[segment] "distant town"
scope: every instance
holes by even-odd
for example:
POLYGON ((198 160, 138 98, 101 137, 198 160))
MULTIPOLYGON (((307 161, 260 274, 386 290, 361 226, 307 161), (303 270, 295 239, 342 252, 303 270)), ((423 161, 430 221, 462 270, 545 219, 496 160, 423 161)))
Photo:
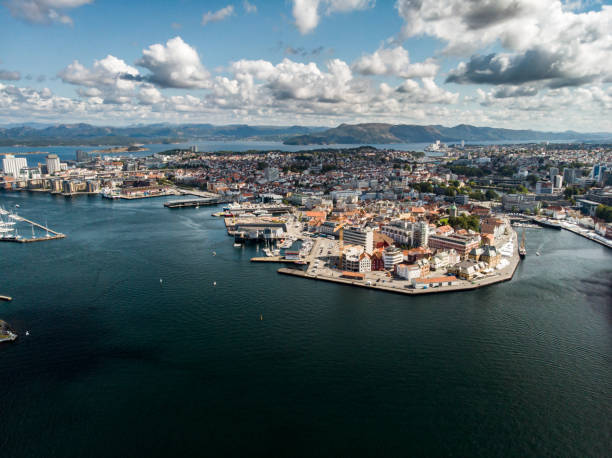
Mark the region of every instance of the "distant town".
MULTIPOLYGON (((612 249, 612 147, 604 145, 570 144, 538 144, 467 146, 463 143, 448 146, 437 141, 421 152, 380 149, 366 146, 355 148, 326 148, 295 152, 267 151, 200 153, 196 147, 170 150, 143 157, 77 151, 74 159, 62 161, 56 153, 43 154, 39 164, 28 164, 24 156, 4 154, 0 188, 5 192, 39 192, 75 198, 81 195, 98 195, 115 201, 177 195, 163 205, 169 209, 190 208, 212 205, 222 205, 214 215, 224 218, 226 229, 236 247, 255 243, 261 255, 251 261, 284 263, 278 273, 409 294, 473 289, 511 279, 521 257, 540 255, 525 252, 525 228, 541 228, 570 231, 612 249)), ((25 241, 24 229, 17 233, 19 224, 25 224, 15 209, 2 209, 0 240, 25 241)), ((45 227, 47 239, 60 238, 45 227)))

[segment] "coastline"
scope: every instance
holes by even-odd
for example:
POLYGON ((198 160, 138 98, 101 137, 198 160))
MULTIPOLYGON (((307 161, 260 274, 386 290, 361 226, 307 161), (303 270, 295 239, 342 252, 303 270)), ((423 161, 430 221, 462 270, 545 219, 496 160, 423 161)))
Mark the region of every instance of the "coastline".
POLYGON ((339 277, 316 274, 310 274, 306 271, 293 268, 278 268, 277 273, 285 275, 289 275, 314 280, 319 280, 341 284, 394 293, 408 295, 418 295, 438 293, 465 291, 469 291, 499 283, 509 281, 512 279, 520 261, 518 253, 517 234, 513 230, 512 240, 514 244, 513 254, 509 259, 509 265, 503 268, 499 274, 475 280, 460 280, 460 284, 448 286, 441 286, 423 289, 417 289, 409 287, 389 286, 374 283, 370 284, 363 280, 352 280, 339 277))

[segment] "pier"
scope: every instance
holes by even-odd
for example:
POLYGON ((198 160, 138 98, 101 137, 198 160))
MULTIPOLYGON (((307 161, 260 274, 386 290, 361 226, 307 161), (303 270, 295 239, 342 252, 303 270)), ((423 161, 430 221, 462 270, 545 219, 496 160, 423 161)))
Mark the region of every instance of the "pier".
POLYGON ((47 227, 23 217, 19 216, 17 221, 21 221, 35 227, 41 229, 46 232, 46 235, 42 237, 35 237, 27 238, 20 236, 0 237, 1 242, 29 243, 39 242, 51 240, 61 239, 66 237, 65 234, 54 231, 47 227))
POLYGON ((183 200, 169 201, 164 203, 164 207, 169 208, 183 208, 205 206, 210 206, 232 202, 230 200, 217 197, 215 198, 201 198, 197 199, 183 200))

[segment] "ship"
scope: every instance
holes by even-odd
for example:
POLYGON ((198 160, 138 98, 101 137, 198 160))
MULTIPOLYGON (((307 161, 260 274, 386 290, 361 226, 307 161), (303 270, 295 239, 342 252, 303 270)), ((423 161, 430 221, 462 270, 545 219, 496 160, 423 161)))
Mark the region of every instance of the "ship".
POLYGON ((520 258, 523 259, 526 257, 527 251, 526 253, 525 240, 525 229, 523 229, 522 236, 518 251, 519 255, 520 258))

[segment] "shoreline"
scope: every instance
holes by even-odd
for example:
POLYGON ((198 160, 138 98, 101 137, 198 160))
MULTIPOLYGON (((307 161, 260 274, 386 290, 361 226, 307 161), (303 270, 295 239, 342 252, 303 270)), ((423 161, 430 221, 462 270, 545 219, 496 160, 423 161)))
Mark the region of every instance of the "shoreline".
POLYGON ((503 269, 503 271, 498 274, 475 280, 460 280, 460 284, 448 286, 442 286, 420 289, 405 286, 389 286, 373 283, 369 284, 364 280, 353 280, 339 277, 323 275, 310 274, 306 271, 299 269, 282 267, 277 270, 278 274, 289 275, 314 280, 319 280, 351 286, 355 286, 370 289, 407 295, 418 295, 476 290, 484 287, 512 280, 521 260, 518 254, 517 234, 514 232, 511 238, 514 244, 514 248, 512 256, 508 259, 510 264, 503 269))

